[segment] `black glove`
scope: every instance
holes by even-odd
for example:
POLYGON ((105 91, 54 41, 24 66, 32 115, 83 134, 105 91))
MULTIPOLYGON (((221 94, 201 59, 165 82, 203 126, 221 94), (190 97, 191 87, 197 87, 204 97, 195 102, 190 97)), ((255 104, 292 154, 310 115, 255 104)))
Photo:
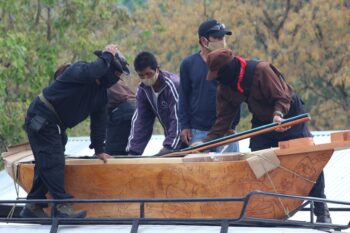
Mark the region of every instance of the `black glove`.
POLYGON ((115 54, 115 56, 114 63, 111 65, 114 65, 116 69, 122 73, 124 73, 128 75, 130 74, 130 72, 128 68, 128 64, 129 65, 126 60, 124 56, 119 52, 115 54))
MULTIPOLYGON (((115 54, 114 58, 110 63, 110 64, 114 69, 120 73, 124 73, 128 75, 130 74, 130 72, 128 68, 128 64, 125 58, 122 54, 118 52, 118 53, 115 54)), ((100 50, 96 50, 95 52, 94 50, 94 54, 98 57, 102 59, 103 59, 103 54, 104 52, 100 50)), ((108 51, 107 53, 109 53, 108 51)))

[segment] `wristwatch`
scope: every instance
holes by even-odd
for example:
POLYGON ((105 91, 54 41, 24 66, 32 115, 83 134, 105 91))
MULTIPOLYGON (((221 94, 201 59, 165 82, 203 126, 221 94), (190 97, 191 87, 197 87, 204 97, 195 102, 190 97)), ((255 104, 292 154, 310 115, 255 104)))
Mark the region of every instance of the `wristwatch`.
POLYGON ((273 114, 274 117, 276 115, 281 117, 282 119, 284 117, 283 113, 280 111, 275 111, 273 114))

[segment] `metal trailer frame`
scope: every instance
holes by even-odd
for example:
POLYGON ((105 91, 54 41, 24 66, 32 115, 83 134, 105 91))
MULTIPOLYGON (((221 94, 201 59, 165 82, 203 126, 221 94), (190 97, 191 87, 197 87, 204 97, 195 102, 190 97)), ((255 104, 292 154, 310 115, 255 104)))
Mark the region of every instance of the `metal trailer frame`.
POLYGON ((23 223, 51 225, 50 233, 57 233, 60 225, 110 225, 123 224, 132 225, 130 233, 137 233, 140 225, 187 225, 210 226, 221 226, 220 233, 227 233, 229 226, 287 227, 317 229, 326 230, 333 229, 339 231, 350 228, 350 222, 345 225, 322 223, 316 223, 314 219, 314 202, 330 203, 344 205, 349 207, 341 208, 330 208, 330 211, 350 211, 350 207, 350 202, 331 200, 320 198, 309 197, 294 195, 290 195, 260 191, 253 191, 242 197, 212 198, 183 198, 161 199, 69 199, 21 200, 0 200, 0 205, 9 204, 13 204, 13 207, 21 203, 47 203, 52 205, 51 217, 45 218, 21 218, 17 216, 8 217, 0 216, 0 222, 7 223, 23 223), (239 218, 149 218, 145 217, 145 203, 205 202, 218 202, 223 202, 243 202, 242 209, 239 218), (61 218, 57 216, 56 210, 55 206, 61 203, 140 203, 140 209, 139 217, 127 218, 83 218, 79 219, 75 218, 61 218), (246 211, 250 201, 253 196, 270 196, 278 198, 286 198, 303 200, 304 202, 298 209, 294 211, 288 216, 281 220, 275 219, 258 218, 246 217, 246 211), (310 211, 310 221, 305 221, 287 220, 298 211, 310 211), (310 209, 304 207, 310 204, 310 209))

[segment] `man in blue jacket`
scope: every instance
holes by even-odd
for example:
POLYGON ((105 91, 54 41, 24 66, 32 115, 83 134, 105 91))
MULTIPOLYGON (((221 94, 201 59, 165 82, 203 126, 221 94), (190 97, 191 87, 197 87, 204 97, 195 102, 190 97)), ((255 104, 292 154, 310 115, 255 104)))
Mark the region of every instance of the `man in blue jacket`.
MULTIPOLYGON (((180 68, 180 103, 179 114, 181 125, 181 138, 184 144, 189 145, 205 137, 215 121, 216 117, 216 98, 217 82, 214 80, 208 81, 206 78, 208 72, 207 61, 207 57, 208 53, 214 50, 226 47, 226 35, 232 35, 232 32, 226 28, 223 24, 214 19, 209 19, 201 24, 198 29, 198 34, 200 47, 200 51, 185 58, 182 62, 180 68)), ((223 146, 213 149, 214 152, 234 152, 239 150, 238 142, 234 142, 226 148, 223 146)), ((236 125, 239 123, 240 115, 239 111, 235 117, 230 131, 226 132, 228 134, 233 133, 236 125)))
POLYGON ((163 147, 158 154, 164 154, 171 151, 171 150, 178 149, 181 143, 180 136, 180 127, 178 117, 178 95, 179 79, 176 75, 160 69, 154 55, 149 52, 141 52, 136 57, 134 61, 134 67, 141 81, 138 87, 136 98, 136 110, 133 116, 132 122, 132 126, 127 147, 127 151, 132 155, 141 155, 143 152, 152 135, 155 118, 157 118, 163 127, 165 135, 165 139, 163 142, 163 147))
MULTIPOLYGON (((106 115, 107 89, 118 81, 122 72, 128 72, 125 61, 119 57, 117 47, 111 44, 106 46, 105 50, 95 54, 99 57, 93 62, 88 62, 80 61, 70 65, 66 65, 55 73, 55 80, 52 84, 45 88, 39 96, 34 99, 28 110, 25 121, 25 127, 35 160, 34 176, 32 188, 28 194, 27 199, 45 199, 48 191, 54 199, 65 199, 74 198, 71 194, 66 193, 64 187, 64 176, 65 158, 64 153, 67 140, 65 129, 73 127, 90 116, 91 140, 90 148, 95 150, 95 153, 98 158, 105 160, 110 156, 104 152, 104 146, 106 127, 106 115)), ((74 209, 71 204, 63 203, 57 205, 57 217, 82 218, 86 216, 86 211, 74 209)), ((39 204, 27 203, 25 207, 20 214, 23 217, 46 217, 43 208, 48 206, 44 204, 39 204)))

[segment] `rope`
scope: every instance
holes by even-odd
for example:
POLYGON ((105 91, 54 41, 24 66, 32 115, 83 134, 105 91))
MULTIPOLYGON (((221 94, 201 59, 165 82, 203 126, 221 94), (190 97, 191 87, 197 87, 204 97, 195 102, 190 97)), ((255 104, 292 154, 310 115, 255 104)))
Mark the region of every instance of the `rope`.
MULTIPOLYGON (((16 163, 19 161, 28 156, 29 155, 23 156, 22 156, 16 160, 12 162, 11 167, 12 173, 14 177, 13 178, 14 186, 16 193, 16 200, 22 199, 24 199, 19 197, 19 178, 18 169, 19 163, 16 163)), ((14 204, 8 214, 7 218, 12 218, 14 214, 15 210, 16 206, 17 208, 17 203, 14 203, 14 204)))
MULTIPOLYGON (((11 166, 12 172, 14 177, 13 178, 14 186, 16 193, 16 200, 19 200, 19 192, 18 175, 18 163, 15 163, 19 160, 15 161, 14 161, 11 166)), ((7 216, 7 218, 12 218, 14 214, 17 203, 14 203, 14 204, 9 212, 7 216)))
POLYGON ((227 144, 226 146, 225 144, 220 152, 220 154, 224 153, 226 151, 230 144, 227 144))
MULTIPOLYGON (((276 164, 272 161, 268 159, 262 155, 258 154, 255 154, 259 157, 272 164, 277 167, 282 169, 283 170, 284 170, 289 173, 299 177, 300 178, 313 184, 317 183, 315 182, 317 181, 313 181, 308 178, 301 175, 292 170, 289 169, 281 165, 278 165, 276 164)), ((264 168, 265 170, 265 167, 264 168)))
MULTIPOLYGON (((288 219, 290 217, 289 213, 290 213, 287 207, 286 208, 281 198, 279 196, 278 199, 284 212, 287 217, 288 215, 288 219)), ((279 193, 277 191, 277 189, 272 180, 268 171, 267 172, 263 164, 262 165, 263 167, 266 172, 268 178, 270 182, 272 187, 273 187, 275 193, 279 193)))
MULTIPOLYGON (((316 183, 316 182, 309 179, 308 178, 301 175, 281 165, 278 165, 276 164, 272 161, 260 154, 256 154, 259 158, 263 159, 269 163, 273 164, 273 165, 282 169, 305 180, 314 184, 316 183)), ((265 171, 266 174, 273 189, 275 193, 278 193, 277 189, 269 173, 264 165, 260 159, 260 163, 265 171)), ((284 205, 284 204, 281 198, 279 196, 278 199, 285 214, 289 219, 290 215, 289 209, 284 205)))

